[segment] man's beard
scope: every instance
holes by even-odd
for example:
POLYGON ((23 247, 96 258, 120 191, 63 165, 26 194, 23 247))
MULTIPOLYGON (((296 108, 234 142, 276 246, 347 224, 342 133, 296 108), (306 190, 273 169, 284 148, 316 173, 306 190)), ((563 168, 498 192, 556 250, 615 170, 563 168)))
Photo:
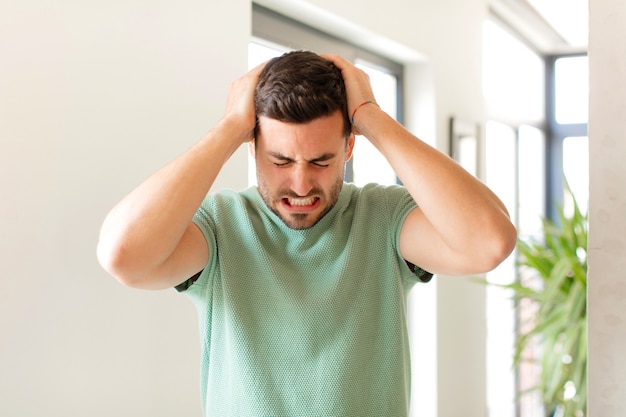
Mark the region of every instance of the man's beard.
POLYGON ((315 188, 310 191, 308 195, 316 196, 320 196, 321 200, 326 203, 324 209, 312 218, 310 213, 290 213, 287 218, 276 208, 281 206, 283 198, 291 197, 292 198, 302 198, 308 196, 299 196, 288 190, 280 190, 272 197, 266 183, 260 175, 257 175, 258 189, 260 195, 268 208, 275 214, 289 227, 293 229, 300 230, 311 228, 316 224, 334 207, 338 200, 343 184, 343 179, 340 175, 337 181, 333 184, 327 196, 320 188, 315 188))

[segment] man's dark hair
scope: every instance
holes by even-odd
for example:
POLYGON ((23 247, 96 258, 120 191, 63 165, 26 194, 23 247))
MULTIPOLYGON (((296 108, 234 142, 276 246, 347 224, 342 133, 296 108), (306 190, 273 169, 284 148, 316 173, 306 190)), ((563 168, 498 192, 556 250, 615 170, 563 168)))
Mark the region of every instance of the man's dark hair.
POLYGON ((304 51, 296 51, 287 53, 269 61, 261 72, 255 93, 255 102, 257 118, 262 116, 288 123, 306 123, 318 118, 329 115, 338 110, 344 115, 344 135, 347 139, 351 132, 351 125, 347 112, 347 104, 345 84, 340 70, 331 62, 312 52, 304 51))

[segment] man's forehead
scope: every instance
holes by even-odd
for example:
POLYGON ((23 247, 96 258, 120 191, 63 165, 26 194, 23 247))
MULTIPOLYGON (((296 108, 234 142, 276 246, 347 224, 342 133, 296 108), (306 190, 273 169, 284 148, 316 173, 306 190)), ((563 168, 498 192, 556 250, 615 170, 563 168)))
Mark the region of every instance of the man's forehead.
POLYGON ((304 139, 308 141, 320 142, 325 141, 345 140, 342 122, 342 119, 335 114, 327 116, 323 116, 304 123, 288 122, 264 116, 259 116, 256 134, 269 142, 275 141, 304 139))

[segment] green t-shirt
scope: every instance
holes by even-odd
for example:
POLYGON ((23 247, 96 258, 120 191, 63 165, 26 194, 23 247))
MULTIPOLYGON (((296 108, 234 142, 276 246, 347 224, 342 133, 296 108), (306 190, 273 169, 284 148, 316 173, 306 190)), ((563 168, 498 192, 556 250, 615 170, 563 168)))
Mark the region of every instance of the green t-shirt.
POLYGON ((406 216, 416 205, 404 187, 369 185, 363 188, 345 183, 337 203, 315 226, 305 230, 291 230, 264 203, 255 186, 242 192, 224 191, 207 197, 193 219, 206 236, 211 256, 209 263, 195 282, 177 288, 190 296, 198 310, 202 345, 201 392, 206 416, 273 416, 408 416, 410 381, 406 296, 413 283, 431 278, 429 274, 418 268, 412 271, 400 254, 398 246, 400 229, 406 216))

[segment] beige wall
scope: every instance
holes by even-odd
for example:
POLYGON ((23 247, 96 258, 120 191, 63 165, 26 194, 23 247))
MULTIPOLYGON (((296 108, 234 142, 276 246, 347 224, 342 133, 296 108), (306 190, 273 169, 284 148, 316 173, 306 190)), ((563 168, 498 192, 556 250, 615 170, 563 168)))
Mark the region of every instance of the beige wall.
POLYGON ((626 154, 626 46, 626 3, 622 0, 590 0, 590 115, 589 126, 590 148, 590 211, 588 312, 589 316, 589 404, 588 415, 594 417, 621 417, 626 415, 626 316, 626 209, 626 168, 624 161, 626 154))
MULTIPOLYGON (((222 114, 228 83, 247 68, 247 46, 250 30, 249 1, 214 2, 187 0, 183 2, 28 0, 0 2, 0 288, 0 415, 9 417, 61 416, 200 416, 197 322, 191 302, 173 291, 143 292, 122 287, 100 269, 94 255, 99 226, 108 209, 142 179, 199 139, 222 114)), ((245 152, 220 181, 237 188, 245 184, 245 152)))

